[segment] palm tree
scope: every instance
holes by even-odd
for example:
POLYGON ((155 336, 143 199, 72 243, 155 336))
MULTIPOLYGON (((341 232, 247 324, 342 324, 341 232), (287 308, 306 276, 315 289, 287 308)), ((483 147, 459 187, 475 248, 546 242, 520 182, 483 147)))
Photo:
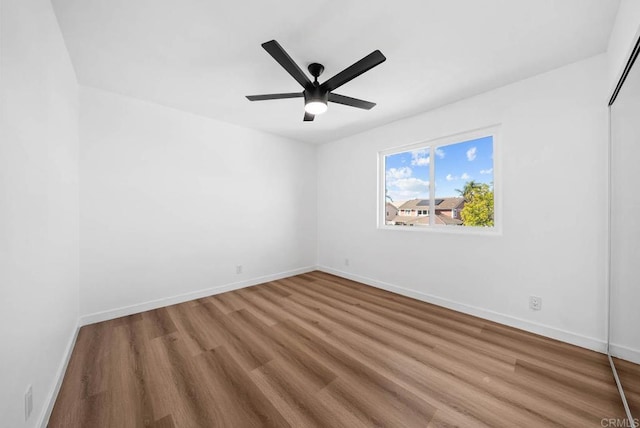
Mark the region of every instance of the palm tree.
POLYGON ((466 182, 462 190, 458 189, 454 190, 464 197, 465 202, 469 202, 472 198, 474 194, 478 191, 482 189, 482 184, 478 183, 473 180, 469 180, 471 181, 466 182))

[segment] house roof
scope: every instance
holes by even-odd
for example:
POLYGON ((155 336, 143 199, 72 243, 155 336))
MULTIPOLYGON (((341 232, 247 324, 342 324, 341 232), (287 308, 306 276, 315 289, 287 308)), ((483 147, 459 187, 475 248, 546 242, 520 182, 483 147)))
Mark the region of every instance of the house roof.
POLYGON ((452 197, 450 198, 443 198, 441 203, 440 204, 436 204, 436 209, 450 210, 458 208, 464 203, 464 198, 460 197, 452 197))
POLYGON ((455 225, 461 225, 464 223, 459 219, 452 218, 442 214, 438 214, 437 216, 436 214, 436 224, 455 225))
MULTIPOLYGON (((459 197, 449 197, 445 198, 435 198, 435 206, 436 210, 450 210, 458 208, 463 204, 465 198, 459 197)), ((411 209, 420 210, 429 208, 429 199, 414 199, 406 202, 398 208, 401 209, 411 209)))
POLYGON ((391 201, 390 203, 395 207, 399 209, 406 201, 402 201, 402 200, 400 201, 391 201))
POLYGON ((410 216, 403 216, 399 215, 390 220, 397 223, 399 222, 408 225, 429 225, 429 217, 425 216, 424 217, 410 216))

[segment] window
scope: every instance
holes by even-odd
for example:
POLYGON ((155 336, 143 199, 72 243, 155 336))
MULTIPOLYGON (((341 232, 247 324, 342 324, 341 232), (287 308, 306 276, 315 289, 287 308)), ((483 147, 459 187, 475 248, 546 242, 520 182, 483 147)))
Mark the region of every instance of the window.
MULTIPOLYGON (((425 229, 441 227, 448 229, 496 229, 496 211, 494 158, 497 136, 497 127, 439 139, 379 153, 381 182, 380 186, 383 205, 391 201, 399 210, 399 215, 413 215, 415 220, 387 218, 379 224, 397 228, 412 226, 425 229)), ((384 205, 379 212, 384 214, 384 205)))

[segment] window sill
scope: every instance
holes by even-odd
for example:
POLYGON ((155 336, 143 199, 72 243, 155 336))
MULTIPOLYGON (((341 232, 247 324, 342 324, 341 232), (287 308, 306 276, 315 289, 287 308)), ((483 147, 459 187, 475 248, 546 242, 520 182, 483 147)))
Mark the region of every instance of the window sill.
POLYGON ((377 227, 378 230, 391 231, 422 233, 437 233, 442 234, 465 235, 488 236, 502 236, 502 230, 498 227, 484 228, 486 227, 444 226, 397 226, 383 225, 377 227))

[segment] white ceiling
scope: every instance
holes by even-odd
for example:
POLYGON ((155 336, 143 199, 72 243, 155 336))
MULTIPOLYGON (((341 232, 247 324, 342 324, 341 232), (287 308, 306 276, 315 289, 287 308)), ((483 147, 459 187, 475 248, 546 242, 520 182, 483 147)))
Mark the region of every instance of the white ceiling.
POLYGON ((615 0, 471 0, 365 1, 235 0, 52 0, 80 83, 307 142, 330 141, 483 92, 605 51, 619 2, 615 0), (327 113, 303 124, 303 99, 249 102, 244 95, 299 91, 303 90, 259 45, 275 38, 304 71, 310 62, 320 62, 326 67, 321 82, 378 48, 388 60, 340 88, 335 92, 379 103, 371 112, 331 103, 327 113))

